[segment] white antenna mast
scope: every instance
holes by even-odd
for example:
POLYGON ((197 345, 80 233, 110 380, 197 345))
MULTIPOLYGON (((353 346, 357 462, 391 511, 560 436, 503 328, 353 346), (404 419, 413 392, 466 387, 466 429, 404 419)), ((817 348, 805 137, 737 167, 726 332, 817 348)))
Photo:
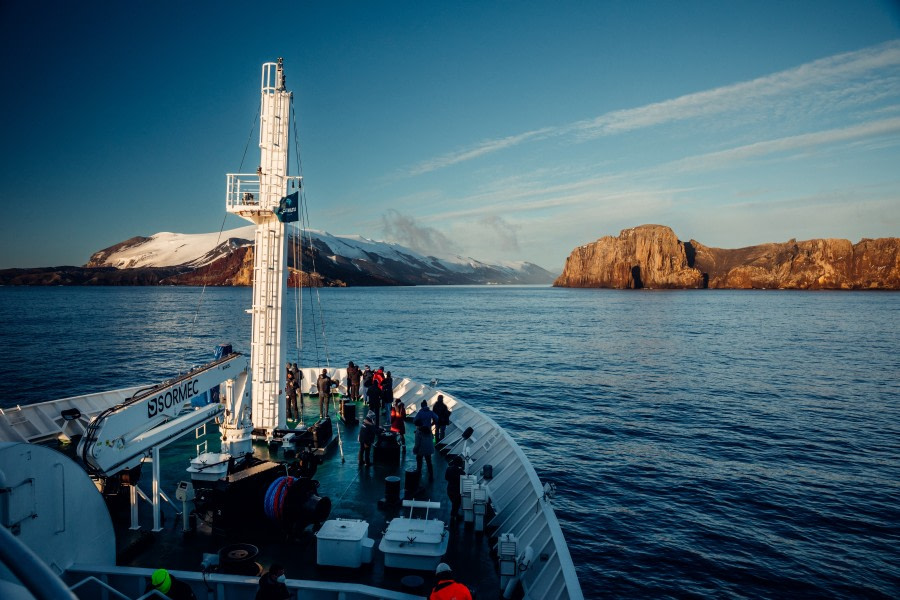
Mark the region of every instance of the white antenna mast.
POLYGON ((282 59, 275 63, 265 63, 262 68, 260 123, 260 162, 256 174, 227 174, 226 209, 256 224, 254 255, 251 354, 252 392, 251 408, 254 433, 272 440, 274 428, 286 428, 285 395, 283 389, 286 354, 283 338, 284 315, 283 308, 288 276, 287 259, 287 228, 276 214, 281 199, 287 195, 288 186, 292 180, 299 181, 301 177, 288 177, 288 140, 291 93, 286 90, 282 59))

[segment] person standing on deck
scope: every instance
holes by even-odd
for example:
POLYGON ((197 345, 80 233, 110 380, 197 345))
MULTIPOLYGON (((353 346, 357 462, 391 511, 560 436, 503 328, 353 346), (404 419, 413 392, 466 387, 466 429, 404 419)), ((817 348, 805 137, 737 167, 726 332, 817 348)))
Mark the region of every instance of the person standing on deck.
POLYGON ((326 418, 328 415, 328 404, 330 400, 332 386, 337 386, 338 382, 327 375, 327 369, 322 369, 322 373, 317 380, 317 387, 319 399, 320 419, 326 418))
POLYGON ((372 381, 374 373, 370 368, 369 365, 365 365, 362 374, 362 397, 368 399, 368 388, 372 385, 372 381))
POLYGON ((371 411, 369 411, 363 421, 358 436, 359 446, 358 459, 359 465, 371 466, 370 454, 370 450, 377 437, 377 428, 374 422, 375 414, 371 411))
POLYGON ((393 382, 390 371, 387 371, 382 384, 382 406, 384 409, 386 422, 389 422, 390 416, 390 411, 393 404, 393 382))
POLYGON ((379 393, 383 393, 384 367, 379 367, 373 374, 372 381, 372 385, 376 386, 379 391, 379 393))
POLYGON ((271 566, 268 572, 262 575, 259 579, 259 588, 254 600, 288 600, 290 597, 290 593, 286 585, 285 571, 283 566, 276 563, 271 566))
POLYGON ((397 433, 404 453, 406 450, 405 435, 406 431, 405 424, 405 408, 402 402, 397 398, 393 403, 391 408, 390 427, 391 431, 397 433))
POLYGON ((472 600, 472 595, 468 588, 464 585, 453 580, 453 573, 449 565, 445 563, 440 563, 435 570, 437 582, 429 596, 429 600, 472 600))
POLYGON ((435 436, 435 443, 439 442, 444 438, 447 425, 449 425, 451 412, 444 402, 443 395, 438 395, 437 400, 433 407, 433 412, 437 415, 438 421, 435 436))
POLYGON ((432 456, 434 453, 434 440, 432 431, 432 427, 437 424, 437 416, 428 408, 427 401, 423 399, 421 406, 414 419, 415 431, 415 442, 413 451, 416 456, 417 469, 421 474, 423 457, 427 465, 430 479, 433 479, 433 473, 432 456))
POLYGON ((358 366, 357 366, 351 361, 350 361, 347 368, 348 388, 348 394, 351 401, 356 401, 360 400, 360 395, 359 391, 362 373, 358 366))
POLYGON ((297 404, 297 395, 299 386, 294 377, 294 373, 292 370, 288 370, 286 375, 285 390, 287 402, 287 419, 290 420, 296 421, 300 419, 300 415, 297 404))
POLYGON ((461 484, 460 477, 465 474, 463 467, 464 463, 464 459, 457 455, 455 455, 450 458, 448 467, 445 472, 445 479, 447 482, 447 493, 448 497, 451 502, 451 511, 450 522, 452 523, 460 517, 458 515, 461 504, 461 484))
POLYGON ((377 384, 373 382, 367 389, 367 402, 370 411, 374 413, 374 422, 377 428, 380 424, 380 420, 379 418, 381 406, 381 391, 377 384))

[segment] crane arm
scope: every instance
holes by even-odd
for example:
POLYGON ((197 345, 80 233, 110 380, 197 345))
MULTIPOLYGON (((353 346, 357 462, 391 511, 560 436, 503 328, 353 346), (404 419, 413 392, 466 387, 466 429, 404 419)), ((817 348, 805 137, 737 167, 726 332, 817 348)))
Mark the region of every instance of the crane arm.
POLYGON ((181 414, 191 400, 223 382, 238 377, 241 354, 233 353, 180 376, 138 392, 128 400, 101 413, 92 420, 78 446, 78 454, 89 469, 106 476, 137 465, 152 447, 175 438, 222 413, 224 409, 223 404, 215 403, 181 414))

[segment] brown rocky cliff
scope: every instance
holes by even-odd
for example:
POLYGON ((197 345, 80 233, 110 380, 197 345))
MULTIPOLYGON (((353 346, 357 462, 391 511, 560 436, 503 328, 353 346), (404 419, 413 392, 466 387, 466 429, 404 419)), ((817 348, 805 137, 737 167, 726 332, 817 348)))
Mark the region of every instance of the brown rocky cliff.
MULTIPOLYGON (((182 274, 166 279, 162 283, 166 284, 189 285, 244 286, 252 286, 254 263, 254 250, 252 246, 244 246, 236 249, 226 256, 219 259, 208 265, 187 273, 182 274)), ((299 283, 304 287, 313 287, 332 286, 341 287, 345 285, 342 281, 327 278, 315 272, 311 274, 289 267, 289 276, 288 283, 289 287, 297 287, 299 283)))
POLYGON ((863 239, 857 245, 842 239, 819 239, 765 244, 737 249, 711 248, 694 240, 679 242, 670 228, 661 226, 642 226, 622 231, 618 238, 606 237, 572 251, 562 275, 553 284, 561 287, 668 288, 807 289, 900 289, 900 238, 863 239))
POLYGON ((618 237, 606 236, 593 243, 575 249, 567 260, 562 273, 553 284, 557 287, 605 287, 621 289, 646 288, 703 288, 704 279, 702 273, 691 266, 688 256, 688 250, 669 227, 657 225, 643 225, 638 227, 623 230, 618 237))
POLYGON ((696 248, 695 266, 708 275, 710 288, 765 289, 900 289, 900 238, 882 238, 873 240, 865 239, 854 245, 846 239, 818 239, 767 244, 732 250, 706 247, 694 241, 689 242, 696 248))
POLYGON ((203 285, 226 286, 247 286, 252 284, 253 262, 252 246, 245 246, 236 249, 225 256, 209 264, 189 272, 177 275, 166 280, 162 283, 173 285, 203 285))

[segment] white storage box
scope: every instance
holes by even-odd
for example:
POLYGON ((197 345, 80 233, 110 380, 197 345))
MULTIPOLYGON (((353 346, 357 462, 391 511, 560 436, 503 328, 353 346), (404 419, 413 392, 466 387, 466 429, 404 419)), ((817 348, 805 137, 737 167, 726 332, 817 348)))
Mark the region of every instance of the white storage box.
POLYGON ((333 566, 357 568, 363 564, 371 562, 374 540, 367 537, 369 524, 365 521, 357 520, 334 519, 326 521, 316 534, 317 540, 317 564, 321 566, 333 566))
POLYGON ((390 522, 378 549, 385 554, 385 567, 391 567, 418 570, 434 571, 447 550, 449 539, 443 521, 401 517, 397 517, 390 522))
POLYGON ((223 478, 227 475, 229 463, 231 455, 223 453, 218 453, 206 452, 195 458, 191 459, 191 465, 187 470, 191 475, 193 481, 216 481, 223 478))

